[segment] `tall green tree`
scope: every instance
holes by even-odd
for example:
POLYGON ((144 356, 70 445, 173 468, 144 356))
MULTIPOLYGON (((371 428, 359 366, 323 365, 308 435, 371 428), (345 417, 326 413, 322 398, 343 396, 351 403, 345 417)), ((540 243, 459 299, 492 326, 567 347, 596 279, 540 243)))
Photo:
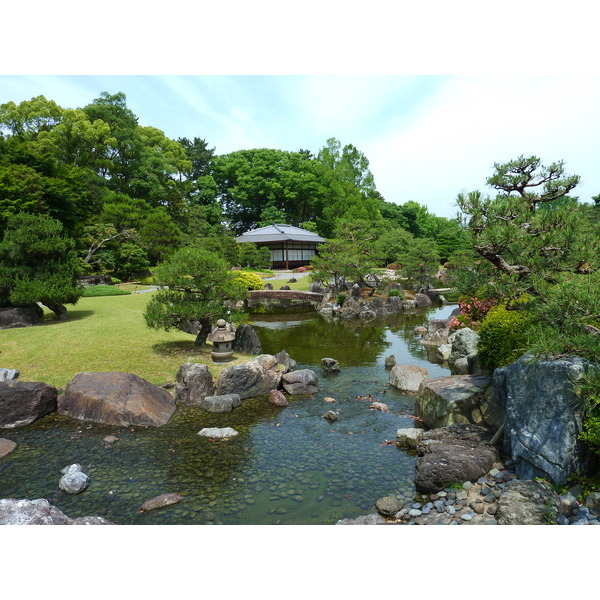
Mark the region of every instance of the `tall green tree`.
POLYGON ((233 231, 238 234, 256 227, 261 220, 261 213, 268 207, 277 212, 289 224, 296 225, 312 218, 315 214, 319 214, 324 197, 324 190, 320 181, 319 166, 304 153, 267 149, 243 150, 215 157, 211 164, 211 172, 218 189, 218 196, 224 215, 233 231))
POLYGON ((329 237, 337 225, 337 219, 360 219, 370 221, 382 220, 381 214, 379 210, 380 198, 376 190, 373 176, 369 169, 369 162, 366 156, 350 143, 342 147, 340 141, 331 137, 320 151, 316 160, 322 165, 320 179, 326 190, 326 201, 323 206, 322 215, 316 219, 317 224, 322 235, 329 237))
POLYGON ((78 258, 74 248, 74 241, 63 233, 63 228, 60 222, 47 216, 22 213, 9 217, 2 241, 0 243, 0 305, 28 306, 39 302, 53 311, 58 319, 63 320, 67 319, 67 310, 64 304, 76 304, 83 290, 77 286, 77 278, 80 272, 78 258))
POLYGON ((431 278, 439 270, 440 262, 440 258, 436 246, 426 239, 422 238, 416 238, 412 242, 407 251, 399 255, 398 260, 401 272, 415 284, 415 290, 426 286, 431 278))

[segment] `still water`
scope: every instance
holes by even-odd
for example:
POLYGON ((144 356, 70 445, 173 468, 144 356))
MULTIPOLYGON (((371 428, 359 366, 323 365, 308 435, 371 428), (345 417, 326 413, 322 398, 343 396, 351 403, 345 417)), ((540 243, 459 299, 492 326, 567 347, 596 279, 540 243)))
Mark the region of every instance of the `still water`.
POLYGON ((274 354, 284 349, 298 362, 298 368, 314 369, 320 379, 320 392, 313 396, 290 396, 288 408, 273 407, 263 398, 247 399, 230 414, 210 414, 200 408, 179 406, 171 421, 161 428, 119 427, 79 422, 52 414, 25 428, 2 432, 20 445, 14 453, 0 461, 0 498, 45 498, 70 516, 99 515, 119 524, 331 524, 340 519, 371 513, 375 499, 397 493, 412 498, 415 456, 391 444, 398 428, 412 427, 413 396, 401 393, 389 385, 383 359, 393 353, 398 363, 427 367, 430 377, 449 374, 448 369, 431 361, 412 330, 432 318, 447 318, 453 307, 447 307, 363 324, 355 322, 328 322, 312 313, 273 317, 258 315, 253 323, 265 353, 274 354), (63 466, 79 462, 91 479, 89 489, 75 497, 57 488, 63 466), (141 503, 155 496, 176 491, 185 498, 179 504, 141 514, 141 503), (228 441, 211 441, 196 435, 201 428, 233 426, 240 434, 228 441), (338 360, 342 370, 336 374, 324 374, 319 363, 324 356, 338 360), (389 406, 389 412, 370 410, 368 396, 389 406), (120 439, 111 447, 104 447, 101 440, 112 433, 120 439), (329 410, 338 411, 338 420, 332 424, 321 417, 329 410), (336 403, 324 403, 324 397, 335 397, 336 403))

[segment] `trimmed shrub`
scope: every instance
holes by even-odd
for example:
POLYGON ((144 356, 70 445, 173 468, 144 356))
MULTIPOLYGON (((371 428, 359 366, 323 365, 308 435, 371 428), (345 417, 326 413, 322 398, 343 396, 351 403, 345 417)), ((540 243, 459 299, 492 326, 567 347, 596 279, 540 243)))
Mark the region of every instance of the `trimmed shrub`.
POLYGON ((504 305, 498 305, 488 311, 478 331, 479 335, 478 350, 480 364, 491 371, 496 368, 505 366, 517 360, 527 349, 527 331, 529 324, 528 313, 523 310, 507 310, 504 305))
POLYGON ((248 290, 260 290, 264 289, 264 283, 259 275, 255 273, 243 271, 237 271, 236 276, 241 280, 248 290))
POLYGON ((390 290, 388 294, 388 297, 395 297, 402 296, 403 298, 403 293, 399 290, 393 289, 394 290, 390 290))

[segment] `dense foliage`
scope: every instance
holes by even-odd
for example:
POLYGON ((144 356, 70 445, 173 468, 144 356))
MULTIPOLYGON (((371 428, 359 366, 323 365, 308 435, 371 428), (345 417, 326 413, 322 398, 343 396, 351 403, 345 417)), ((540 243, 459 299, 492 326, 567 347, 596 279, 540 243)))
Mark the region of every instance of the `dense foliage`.
POLYGON ((148 326, 169 331, 173 328, 196 334, 196 343, 201 346, 210 332, 213 319, 224 318, 234 320, 240 316, 233 307, 235 302, 245 298, 247 293, 246 287, 224 259, 211 252, 193 248, 181 248, 169 260, 159 265, 154 272, 156 284, 161 287, 147 305, 144 316, 148 326), (230 301, 230 307, 226 306, 226 301, 230 301))
POLYGON ((75 253, 73 240, 63 233, 63 228, 60 222, 45 215, 34 215, 23 213, 9 216, 0 247, 0 306, 29 306, 39 302, 55 313, 57 318, 66 319, 66 309, 64 304, 75 304, 83 292, 77 286, 77 278, 79 274, 79 262, 75 253))
MULTIPOLYGON (((478 295, 481 300, 495 300, 501 303, 487 314, 481 327, 479 349, 482 364, 492 369, 512 361, 526 350, 538 356, 549 357, 576 355, 584 357, 596 365, 600 364, 600 237, 598 206, 585 205, 569 195, 579 182, 579 176, 565 174, 562 161, 543 167, 538 157, 522 157, 494 167, 496 172, 486 182, 499 192, 493 199, 477 191, 458 195, 458 204, 463 212, 469 243, 484 261, 483 268, 461 270, 456 277, 464 292, 478 295)), ((592 368, 580 390, 585 416, 584 439, 593 445, 600 437, 600 376, 592 368)))

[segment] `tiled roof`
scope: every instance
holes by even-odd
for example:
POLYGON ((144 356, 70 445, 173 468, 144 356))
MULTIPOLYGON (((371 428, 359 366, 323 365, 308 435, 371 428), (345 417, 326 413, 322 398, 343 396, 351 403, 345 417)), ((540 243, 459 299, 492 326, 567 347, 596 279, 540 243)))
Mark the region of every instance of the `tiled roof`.
POLYGON ((236 238, 237 243, 252 242, 285 241, 285 240, 309 242, 325 242, 325 240, 316 233, 297 227, 285 224, 274 224, 269 226, 258 228, 244 233, 236 238))

